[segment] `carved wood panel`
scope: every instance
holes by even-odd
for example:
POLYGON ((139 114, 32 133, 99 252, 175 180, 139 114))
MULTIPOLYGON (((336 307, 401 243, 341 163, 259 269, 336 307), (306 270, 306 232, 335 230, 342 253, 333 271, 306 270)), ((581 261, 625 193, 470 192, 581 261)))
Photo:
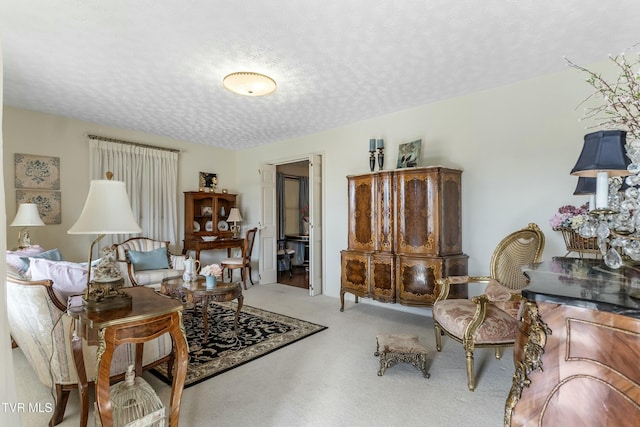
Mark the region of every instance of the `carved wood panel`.
POLYGON ((348 248, 351 250, 372 251, 376 249, 375 240, 376 221, 375 204, 375 176, 373 175, 355 177, 349 180, 349 215, 348 248))
POLYGON ((433 232, 437 230, 438 218, 437 193, 433 191, 434 177, 432 173, 418 173, 414 171, 398 171, 396 175, 397 196, 398 202, 397 217, 398 227, 396 252, 403 254, 415 254, 438 255, 438 246, 433 232))
POLYGON ((366 253, 347 251, 341 251, 341 288, 361 297, 369 296, 369 259, 370 255, 366 253))
POLYGON ((393 176, 393 172, 380 172, 378 175, 376 197, 377 233, 377 250, 385 252, 392 252, 394 244, 394 227, 393 176))
POLYGON ((516 367, 512 387, 505 410, 505 425, 519 426, 524 425, 552 426, 559 425, 599 426, 610 425, 640 425, 640 374, 637 368, 637 362, 640 355, 640 320, 613 313, 571 306, 541 302, 530 302, 526 304, 519 338, 514 349, 514 360, 516 367), (544 339, 540 339, 540 331, 544 332, 544 339))
POLYGON ((371 287, 372 297, 377 300, 384 302, 396 302, 395 271, 395 257, 391 254, 375 254, 371 256, 371 265, 370 263, 372 285, 371 287))

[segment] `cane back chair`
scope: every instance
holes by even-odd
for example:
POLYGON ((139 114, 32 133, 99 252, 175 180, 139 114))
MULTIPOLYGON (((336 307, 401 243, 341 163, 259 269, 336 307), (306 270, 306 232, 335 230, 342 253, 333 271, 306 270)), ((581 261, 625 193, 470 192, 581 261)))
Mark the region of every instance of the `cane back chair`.
POLYGON ((472 392, 475 388, 473 349, 487 347, 495 349, 495 357, 500 360, 503 347, 513 346, 519 329, 518 314, 521 302, 520 290, 526 286, 528 282, 521 269, 525 265, 540 261, 545 242, 545 236, 536 224, 531 223, 527 227, 510 234, 500 241, 492 256, 490 266, 490 277, 455 276, 439 279, 440 292, 433 306, 433 318, 437 352, 442 350, 441 336, 445 334, 462 344, 465 350, 468 387, 472 392), (470 299, 446 299, 449 293, 450 287, 469 283, 488 283, 484 294, 470 299))

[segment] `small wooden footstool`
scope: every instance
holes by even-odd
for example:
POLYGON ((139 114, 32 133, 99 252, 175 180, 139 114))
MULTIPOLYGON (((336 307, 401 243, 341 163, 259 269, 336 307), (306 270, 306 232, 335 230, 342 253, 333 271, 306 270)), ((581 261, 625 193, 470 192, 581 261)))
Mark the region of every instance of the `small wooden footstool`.
POLYGON ((416 368, 422 372, 425 378, 429 378, 430 374, 427 371, 426 360, 427 350, 420 344, 417 336, 405 335, 401 335, 382 334, 376 336, 377 342, 377 348, 374 356, 380 356, 380 368, 378 372, 378 376, 382 376, 387 368, 392 366, 397 362, 403 362, 410 363, 416 368))

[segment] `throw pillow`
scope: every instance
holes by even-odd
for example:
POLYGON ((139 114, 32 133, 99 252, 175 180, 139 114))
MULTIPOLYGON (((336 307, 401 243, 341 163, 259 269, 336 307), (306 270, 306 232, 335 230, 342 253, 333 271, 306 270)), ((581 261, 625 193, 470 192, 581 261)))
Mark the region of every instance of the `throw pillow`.
POLYGON ((49 260, 54 261, 64 261, 62 255, 57 248, 46 251, 40 253, 35 255, 25 256, 19 257, 23 262, 25 267, 24 270, 28 270, 30 266, 30 260, 33 258, 40 258, 49 260))
POLYGON ((30 247, 14 251, 7 250, 6 257, 6 261, 7 265, 11 267, 18 273, 22 276, 27 271, 27 267, 21 258, 22 257, 34 256, 45 251, 41 246, 37 245, 32 245, 30 247))
POLYGON ((163 247, 153 250, 144 252, 140 251, 128 250, 127 255, 130 261, 133 265, 135 271, 153 270, 162 269, 168 269, 170 268, 168 260, 167 247, 163 247))
POLYGON ((29 271, 32 280, 44 280, 48 279, 53 281, 53 288, 61 298, 62 301, 66 302, 69 296, 85 292, 87 279, 87 268, 81 264, 64 261, 54 261, 43 258, 39 258, 31 257, 29 271))

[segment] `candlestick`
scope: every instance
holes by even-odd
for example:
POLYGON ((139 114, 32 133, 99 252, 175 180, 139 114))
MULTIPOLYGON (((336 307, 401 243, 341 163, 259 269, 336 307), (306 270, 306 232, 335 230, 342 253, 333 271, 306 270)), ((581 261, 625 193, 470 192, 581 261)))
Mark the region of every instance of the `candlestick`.
POLYGON ((374 139, 370 139, 370 145, 369 150, 370 152, 374 152, 376 147, 376 140, 374 139))
POLYGON ((608 172, 604 171, 597 172, 596 189, 596 209, 606 209, 608 206, 608 172))
POLYGON ((383 139, 378 139, 377 142, 377 148, 379 149, 384 148, 384 144, 383 139))

